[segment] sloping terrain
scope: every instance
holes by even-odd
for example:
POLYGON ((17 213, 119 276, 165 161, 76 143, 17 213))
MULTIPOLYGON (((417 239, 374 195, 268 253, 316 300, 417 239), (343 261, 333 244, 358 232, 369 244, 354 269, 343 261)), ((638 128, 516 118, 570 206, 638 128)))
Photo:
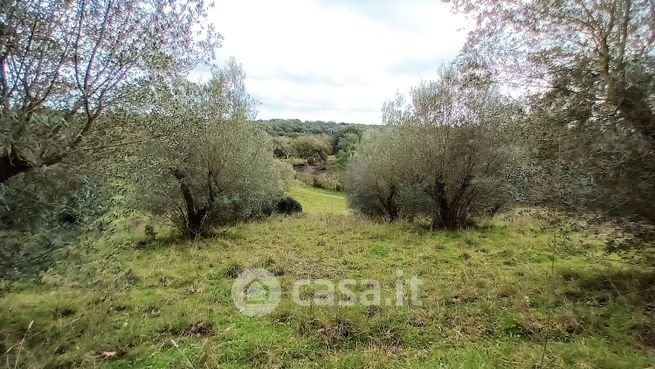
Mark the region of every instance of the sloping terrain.
POLYGON ((584 223, 564 221, 555 228, 540 211, 518 211, 487 222, 475 229, 453 232, 434 232, 411 223, 379 224, 348 214, 340 194, 299 186, 290 192, 301 202, 307 213, 297 217, 276 217, 230 229, 222 237, 195 243, 178 243, 163 236, 145 247, 137 244, 142 237, 135 230, 123 239, 111 238, 94 241, 83 254, 72 253, 61 266, 33 282, 17 283, 0 298, 0 367, 17 368, 126 368, 254 368, 647 368, 655 362, 655 331, 653 327, 655 276, 651 267, 606 254, 603 236, 586 232, 584 223), (294 281, 303 278, 323 278, 336 281, 346 278, 378 280, 382 286, 383 306, 299 306, 293 303, 289 292, 294 281), (283 288, 281 303, 267 316, 254 318, 240 314, 233 304, 230 293, 233 282, 242 270, 261 267, 276 275, 283 288), (384 304, 388 296, 394 296, 399 270, 405 279, 415 275, 424 282, 419 288, 420 306, 384 304))
POLYGON ((338 192, 322 189, 314 188, 300 181, 299 184, 291 188, 289 192, 291 196, 300 202, 304 213, 311 214, 346 214, 349 212, 343 194, 338 192))

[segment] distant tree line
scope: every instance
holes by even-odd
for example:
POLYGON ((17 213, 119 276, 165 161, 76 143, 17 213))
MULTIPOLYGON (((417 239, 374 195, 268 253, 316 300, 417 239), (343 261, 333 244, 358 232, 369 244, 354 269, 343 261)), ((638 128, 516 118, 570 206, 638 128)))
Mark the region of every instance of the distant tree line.
POLYGON ((296 119, 270 119, 268 120, 256 120, 255 123, 263 125, 268 133, 273 136, 287 136, 292 137, 306 134, 335 136, 344 131, 362 131, 376 126, 372 124, 360 124, 340 122, 312 121, 303 121, 296 119))
POLYGON ((258 121, 257 126, 263 126, 269 134, 273 136, 274 149, 273 153, 276 158, 293 165, 296 170, 296 178, 315 187, 339 191, 343 189, 344 185, 343 170, 348 164, 366 131, 378 129, 382 126, 371 125, 325 122, 303 122, 299 120, 283 120, 276 119, 265 121, 258 121))

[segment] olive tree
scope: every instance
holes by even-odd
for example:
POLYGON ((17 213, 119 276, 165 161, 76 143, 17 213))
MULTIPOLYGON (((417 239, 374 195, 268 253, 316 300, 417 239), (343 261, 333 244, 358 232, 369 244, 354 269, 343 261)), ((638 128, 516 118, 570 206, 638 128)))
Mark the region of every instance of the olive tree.
POLYGON ((273 154, 276 158, 283 159, 288 159, 293 154, 292 139, 288 137, 284 136, 278 136, 274 138, 274 149, 273 154))
POLYGON ((639 215, 654 222, 655 218, 655 102, 655 2, 651 0, 605 0, 591 1, 569 0, 534 0, 515 2, 492 0, 452 0, 456 10, 469 13, 477 19, 476 27, 470 35, 463 53, 484 59, 494 71, 495 79, 517 91, 523 91, 530 111, 525 140, 532 154, 533 166, 537 171, 533 186, 536 199, 543 204, 575 210, 600 210, 603 214, 626 215, 639 215))
POLYGON ((273 146, 269 136, 260 128, 248 122, 255 116, 254 101, 245 91, 244 74, 240 66, 231 60, 225 68, 215 71, 212 80, 202 84, 180 81, 170 95, 162 100, 151 116, 151 134, 159 135, 158 139, 143 145, 135 157, 135 163, 140 170, 134 173, 140 188, 138 194, 144 207, 154 213, 167 216, 173 220, 185 236, 193 238, 205 236, 213 225, 228 224, 258 216, 270 210, 281 194, 280 183, 272 154, 273 146))
POLYGON ((380 131, 368 131, 364 134, 361 143, 351 159, 346 172, 346 183, 347 199, 349 206, 362 214, 377 217, 382 217, 392 222, 399 218, 402 209, 400 201, 401 189, 406 182, 406 176, 407 161, 412 160, 407 156, 408 152, 404 146, 407 142, 404 130, 387 127, 380 131))
POLYGON ((194 132, 181 134, 176 139, 179 143, 192 149, 180 153, 168 151, 169 147, 160 148, 162 154, 168 157, 169 161, 157 169, 145 182, 148 186, 140 191, 148 202, 146 208, 157 214, 164 215, 172 219, 185 236, 193 238, 207 236, 211 226, 229 224, 246 219, 259 216, 272 207, 281 194, 277 174, 270 152, 272 145, 265 133, 245 122, 222 122, 215 120, 209 120, 194 128, 194 132))
POLYGON ((424 194, 422 209, 431 220, 432 228, 456 228, 469 225, 475 216, 493 214, 504 206, 512 202, 516 189, 512 182, 511 171, 515 169, 514 154, 500 133, 487 126, 426 127, 414 128, 415 132, 413 143, 414 150, 413 171, 413 185, 424 194))
POLYGON ((414 139, 411 147, 415 150, 414 179, 427 197, 431 206, 430 216, 433 228, 454 228, 468 224, 473 216, 496 211, 511 200, 517 188, 512 184, 521 178, 512 175, 520 172, 516 159, 520 156, 510 133, 520 116, 520 111, 505 99, 488 79, 485 66, 460 59, 457 63, 442 70, 438 80, 424 83, 413 90, 411 96, 410 118, 401 121, 400 125, 409 127, 414 130, 414 139))
POLYGON ((201 62, 210 60, 216 47, 220 45, 220 36, 207 23, 207 7, 204 0, 77 0, 70 1, 8 0, 0 4, 0 148, 0 185, 19 174, 30 172, 65 162, 78 162, 83 153, 118 144, 102 140, 114 122, 107 115, 137 101, 139 96, 148 99, 158 92, 151 87, 153 82, 185 74, 201 62))
POLYGON ((156 214, 170 217, 185 236, 193 238, 207 236, 212 226, 232 223, 261 215, 271 209, 281 193, 277 170, 272 153, 273 145, 268 135, 261 128, 248 123, 255 115, 254 101, 245 91, 244 74, 240 66, 231 60, 224 69, 215 71, 211 80, 205 83, 198 84, 183 80, 177 82, 168 95, 163 94, 151 113, 148 134, 159 137, 144 144, 133 158, 133 165, 140 170, 133 171, 132 175, 137 181, 139 190, 135 197, 140 205, 156 214))
POLYGON ((522 112, 506 101, 480 73, 485 69, 469 65, 454 65, 442 69, 438 80, 424 83, 412 90, 408 103, 401 97, 384 105, 383 116, 388 125, 382 134, 363 142, 350 167, 350 202, 352 206, 370 214, 385 212, 392 221, 400 214, 429 217, 433 228, 455 228, 468 225, 475 216, 492 213, 519 198, 519 184, 525 177, 518 162, 522 154, 512 140, 511 128, 522 112))

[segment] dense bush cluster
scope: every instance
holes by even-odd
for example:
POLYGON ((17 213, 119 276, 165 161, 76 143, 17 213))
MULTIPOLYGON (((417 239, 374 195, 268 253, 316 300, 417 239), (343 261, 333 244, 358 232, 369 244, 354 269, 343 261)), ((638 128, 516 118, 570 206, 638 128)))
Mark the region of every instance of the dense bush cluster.
POLYGON ((306 160, 308 164, 313 165, 326 162, 329 154, 331 153, 332 147, 328 140, 313 136, 309 136, 305 135, 297 138, 290 143, 295 157, 297 157, 306 160))

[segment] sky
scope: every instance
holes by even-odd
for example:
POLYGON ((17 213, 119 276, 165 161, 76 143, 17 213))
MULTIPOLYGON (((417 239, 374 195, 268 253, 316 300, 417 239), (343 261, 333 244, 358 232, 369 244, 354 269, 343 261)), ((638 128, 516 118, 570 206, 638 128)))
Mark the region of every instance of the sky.
POLYGON ((210 19, 224 38, 223 45, 216 53, 219 65, 232 56, 242 65, 247 75, 246 86, 251 95, 260 102, 258 119, 281 118, 375 124, 381 123, 381 108, 384 101, 392 99, 398 90, 403 93, 424 80, 434 79, 439 66, 455 57, 465 41, 469 24, 463 16, 452 14, 448 6, 436 0, 215 0, 215 6, 210 13, 210 19))

